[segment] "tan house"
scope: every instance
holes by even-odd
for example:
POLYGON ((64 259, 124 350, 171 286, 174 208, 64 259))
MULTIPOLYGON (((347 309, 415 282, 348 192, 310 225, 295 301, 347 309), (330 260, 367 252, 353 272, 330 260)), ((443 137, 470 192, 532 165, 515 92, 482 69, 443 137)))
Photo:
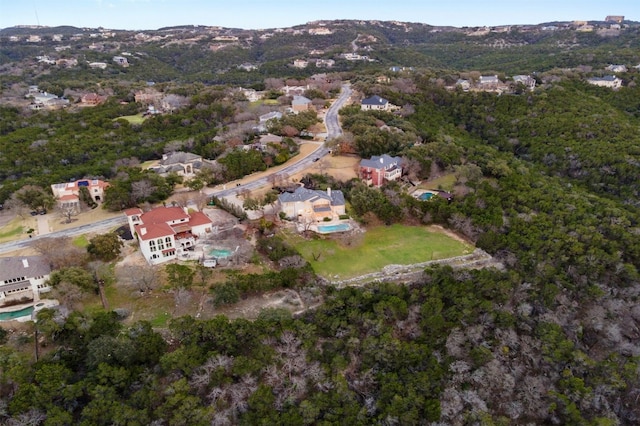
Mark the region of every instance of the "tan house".
POLYGON ((286 192, 279 195, 278 200, 281 212, 285 214, 287 218, 297 220, 302 222, 309 221, 313 221, 317 222, 322 221, 326 218, 334 219, 341 215, 345 215, 345 200, 342 191, 337 190, 333 191, 329 188, 326 191, 312 190, 302 187, 298 187, 294 192, 286 192))
POLYGON ((89 193, 94 202, 98 203, 104 201, 104 194, 106 189, 109 185, 109 183, 96 179, 84 179, 71 182, 54 184, 51 185, 52 192, 58 203, 61 208, 75 208, 79 209, 80 205, 80 199, 79 197, 81 188, 86 187, 89 193))
POLYGON ((291 104, 292 112, 296 113, 313 109, 313 105, 311 100, 303 96, 294 96, 291 104))

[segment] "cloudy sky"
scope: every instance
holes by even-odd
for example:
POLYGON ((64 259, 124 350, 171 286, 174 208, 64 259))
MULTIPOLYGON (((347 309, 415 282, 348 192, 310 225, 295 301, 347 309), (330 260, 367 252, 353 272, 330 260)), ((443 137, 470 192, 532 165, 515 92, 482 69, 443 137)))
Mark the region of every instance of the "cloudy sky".
POLYGON ((189 24, 254 29, 288 27, 323 19, 362 19, 393 20, 424 23, 433 25, 470 26, 489 26, 507 24, 533 24, 555 21, 588 20, 602 20, 608 15, 623 15, 629 20, 640 21, 640 0, 619 0, 612 2, 597 0, 539 0, 534 2, 506 0, 458 0, 454 2, 442 0, 214 0, 0 0, 0 28, 22 25, 43 25, 47 26, 70 25, 80 27, 98 27, 137 30, 189 24))

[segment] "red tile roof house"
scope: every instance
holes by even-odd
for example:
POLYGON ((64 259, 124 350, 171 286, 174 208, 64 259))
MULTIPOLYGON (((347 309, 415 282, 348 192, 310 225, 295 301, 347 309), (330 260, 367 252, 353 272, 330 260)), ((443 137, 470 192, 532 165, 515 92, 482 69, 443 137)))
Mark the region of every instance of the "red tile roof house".
POLYGON ((139 207, 125 210, 131 233, 137 237, 142 254, 147 262, 154 265, 173 260, 190 248, 195 247, 196 239, 211 233, 213 223, 203 212, 196 212, 189 214, 183 209, 179 207, 158 207, 145 213, 139 207))
POLYGON ((109 186, 109 183, 96 179, 83 179, 72 182, 53 184, 51 186, 52 192, 58 203, 61 208, 66 208, 71 207, 76 208, 80 207, 79 195, 81 187, 86 187, 88 190, 91 197, 96 203, 101 202, 104 198, 105 189, 109 186))
POLYGON ((402 174, 401 157, 392 157, 384 153, 382 156, 373 156, 369 159, 362 159, 359 166, 359 175, 361 180, 371 186, 378 187, 382 186, 386 182, 394 181, 400 178, 402 174))
POLYGON ((40 293, 46 292, 50 290, 48 282, 51 271, 49 264, 43 256, 21 256, 19 257, 6 257, 0 258, 0 306, 13 302, 24 300, 35 301, 39 300, 40 293))

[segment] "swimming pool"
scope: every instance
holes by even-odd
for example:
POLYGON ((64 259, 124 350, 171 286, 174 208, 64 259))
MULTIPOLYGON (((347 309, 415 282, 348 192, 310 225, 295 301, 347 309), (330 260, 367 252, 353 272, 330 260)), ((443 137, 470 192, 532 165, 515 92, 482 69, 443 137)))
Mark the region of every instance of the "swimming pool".
POLYGON ((419 197, 420 200, 430 200, 435 194, 430 192, 426 192, 422 194, 419 197))
POLYGON ((227 249, 220 249, 214 248, 209 251, 209 255, 216 258, 225 258, 231 256, 232 252, 231 250, 227 249))
POLYGON ((351 225, 347 223, 339 223, 341 224, 329 225, 318 225, 317 229, 319 233, 325 233, 342 232, 347 231, 351 229, 351 225))
POLYGON ((0 312, 0 321, 7 320, 12 320, 27 316, 30 318, 34 308, 33 306, 29 306, 20 310, 5 312, 0 312))

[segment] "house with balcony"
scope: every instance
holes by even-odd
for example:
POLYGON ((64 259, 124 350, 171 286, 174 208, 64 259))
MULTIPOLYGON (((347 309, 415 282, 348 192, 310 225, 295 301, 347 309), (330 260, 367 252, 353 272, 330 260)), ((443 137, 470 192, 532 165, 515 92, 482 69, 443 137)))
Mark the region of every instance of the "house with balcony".
POLYGON ((52 192, 57 201, 59 207, 64 209, 67 208, 71 208, 80 209, 80 193, 82 188, 86 188, 93 201, 98 204, 103 201, 106 188, 109 186, 109 183, 98 179, 83 179, 70 182, 53 184, 51 186, 52 192))
POLYGON ((278 200, 280 211, 284 213, 287 218, 304 222, 319 222, 324 220, 325 218, 336 219, 341 215, 345 215, 345 200, 342 191, 336 190, 333 191, 329 188, 325 191, 307 189, 301 186, 297 188, 292 192, 284 192, 278 196, 278 200))
POLYGON ((21 256, 17 257, 4 257, 0 258, 0 306, 13 302, 26 301, 39 301, 41 293, 47 292, 51 289, 48 283, 51 271, 50 265, 43 256, 21 256))
POLYGON ((394 157, 384 154, 381 156, 373 156, 369 159, 362 159, 359 166, 359 178, 369 186, 379 187, 388 182, 394 181, 400 178, 402 174, 401 157, 394 157))
POLYGON ((147 262, 152 265, 159 264, 176 259, 186 251, 194 248, 197 240, 211 233, 213 229, 213 222, 203 212, 194 212, 190 214, 184 209, 180 207, 158 207, 145 213, 139 208, 126 209, 125 212, 131 233, 138 239, 141 252, 147 262))

